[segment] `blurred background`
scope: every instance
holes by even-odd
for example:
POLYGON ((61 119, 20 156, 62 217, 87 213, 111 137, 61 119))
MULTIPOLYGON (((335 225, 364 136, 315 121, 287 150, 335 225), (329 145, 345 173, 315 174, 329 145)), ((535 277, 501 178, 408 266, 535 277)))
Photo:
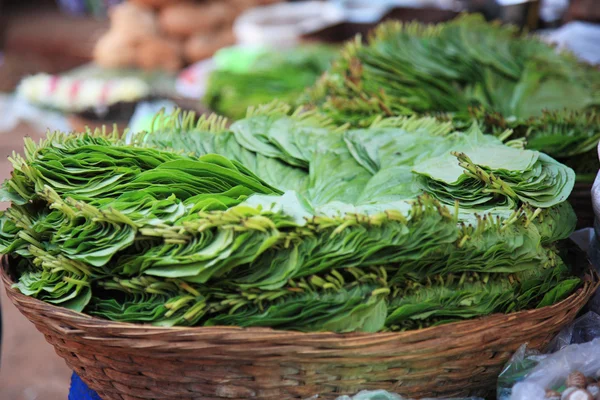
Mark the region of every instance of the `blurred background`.
MULTIPOLYGON (((382 21, 391 19, 435 23, 450 20, 463 11, 480 12, 489 20, 495 19, 538 33, 561 48, 567 48, 592 65, 600 62, 600 2, 596 0, 354 0, 285 2, 277 0, 0 0, 0 179, 8 178, 11 168, 7 156, 22 149, 22 137, 42 138, 47 129, 77 130, 104 125, 144 129, 158 109, 179 107, 200 112, 214 111, 232 118, 240 118, 248 105, 262 103, 276 97, 285 100, 297 96, 314 83, 330 63, 337 46, 359 34, 366 34, 382 21)), ((21 400, 63 400, 67 398, 70 372, 43 337, 9 302, 2 289, 1 297, 3 330, 0 376, 0 399, 21 400)))

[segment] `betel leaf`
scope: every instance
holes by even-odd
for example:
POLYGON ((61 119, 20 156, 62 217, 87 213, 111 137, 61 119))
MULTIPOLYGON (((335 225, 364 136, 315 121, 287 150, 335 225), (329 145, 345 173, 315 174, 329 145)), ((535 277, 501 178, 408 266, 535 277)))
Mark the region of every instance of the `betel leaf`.
POLYGON ((349 123, 356 127, 368 126, 382 116, 427 115, 450 121, 459 129, 475 120, 486 126, 486 132, 504 137, 513 129, 511 139, 525 139, 528 148, 541 151, 555 158, 560 158, 581 175, 579 180, 590 182, 590 172, 599 170, 595 146, 600 138, 600 120, 597 112, 600 106, 600 71, 564 51, 559 51, 538 37, 510 26, 487 22, 480 14, 464 14, 453 20, 433 26, 420 23, 390 21, 380 24, 366 40, 348 42, 335 63, 310 90, 306 103, 340 124, 349 123), (580 158, 572 156, 586 154, 580 158))
POLYGON ((248 117, 229 129, 219 117, 202 118, 196 123, 191 115, 158 116, 155 131, 134 134, 129 143, 116 133, 90 132, 77 135, 51 134, 38 145, 27 139, 25 155, 12 159, 15 170, 7 185, 28 203, 15 202, 0 218, 0 251, 13 256, 19 277, 16 287, 23 293, 48 302, 118 321, 149 323, 161 326, 210 325, 265 326, 304 331, 368 332, 417 328, 499 312, 510 312, 557 302, 579 285, 562 259, 556 243, 574 230, 575 216, 565 199, 574 185, 573 171, 543 153, 502 143, 497 137, 483 133, 477 123, 456 131, 451 124, 413 117, 382 119, 363 129, 334 126, 317 114, 273 104, 251 110, 248 117))
POLYGON ((562 282, 545 294, 541 302, 537 306, 538 308, 548 306, 562 300, 566 297, 579 285, 580 281, 579 279, 570 279, 562 282))

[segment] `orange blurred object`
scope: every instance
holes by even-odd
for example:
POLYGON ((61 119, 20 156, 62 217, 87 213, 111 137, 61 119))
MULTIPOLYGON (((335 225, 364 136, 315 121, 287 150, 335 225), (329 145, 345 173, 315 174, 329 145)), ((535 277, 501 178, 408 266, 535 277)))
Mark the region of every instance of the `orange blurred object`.
POLYGON ((280 2, 282 0, 209 0, 203 1, 181 0, 131 0, 113 8, 110 13, 111 26, 109 31, 98 40, 94 54, 95 61, 100 65, 108 68, 131 67, 177 71, 185 65, 211 57, 220 48, 234 44, 235 38, 232 31, 233 23, 239 14, 252 7, 280 2))
POLYGON ((94 49, 94 58, 97 63, 107 68, 114 68, 135 66, 136 60, 136 48, 138 39, 128 37, 117 32, 110 31, 110 32, 100 38, 94 49))
POLYGON ((136 63, 138 67, 147 70, 154 70, 156 69, 175 72, 179 71, 183 66, 182 53, 181 44, 176 40, 158 37, 148 37, 139 44, 136 51, 136 63))
POLYGON ((195 35, 188 38, 184 46, 184 55, 187 62, 192 63, 205 59, 213 55, 218 49, 231 45, 235 43, 235 36, 231 30, 226 30, 221 32, 208 34, 209 35, 195 35))
POLYGON ((185 3, 170 5, 160 10, 159 19, 160 29, 165 33, 172 36, 184 38, 196 34, 205 33, 209 33, 219 29, 225 23, 231 22, 235 17, 228 9, 226 2, 212 2, 208 3, 185 3))
POLYGON ((187 1, 191 1, 189 0, 128 0, 132 3, 133 3, 144 6, 154 8, 161 8, 169 5, 183 2, 187 1))

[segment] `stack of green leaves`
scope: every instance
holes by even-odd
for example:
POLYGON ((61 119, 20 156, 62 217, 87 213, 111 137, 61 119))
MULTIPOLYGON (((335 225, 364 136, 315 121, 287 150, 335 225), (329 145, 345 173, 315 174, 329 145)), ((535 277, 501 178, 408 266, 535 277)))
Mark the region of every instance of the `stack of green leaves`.
POLYGON ((223 118, 202 118, 195 124, 191 115, 159 116, 151 133, 137 133, 129 144, 119 134, 96 131, 77 135, 53 134, 37 145, 27 138, 24 156, 13 155, 14 174, 3 186, 3 198, 13 203, 0 220, 0 251, 10 255, 19 277, 16 287, 24 293, 54 304, 114 320, 162 325, 207 325, 265 326, 283 329, 347 332, 412 329, 500 312, 507 312, 550 305, 570 294, 580 283, 560 255, 559 241, 568 237, 576 225, 573 211, 565 200, 574 185, 574 171, 541 153, 523 149, 519 141, 504 143, 497 137, 483 134, 477 124, 462 132, 432 118, 395 118, 377 120, 367 129, 338 128, 315 113, 291 112, 289 107, 274 104, 254 109, 227 129, 223 118))
POLYGON ((315 84, 316 80, 327 70, 338 51, 331 47, 319 45, 305 45, 291 50, 264 50, 258 53, 257 58, 249 64, 247 68, 240 70, 234 59, 232 65, 218 66, 209 76, 204 102, 212 110, 222 115, 235 119, 243 118, 248 107, 266 103, 276 99, 291 103, 295 102, 304 93, 306 88, 315 84))
POLYGON ((508 129, 514 130, 514 137, 526 137, 528 148, 544 152, 574 167, 581 181, 592 181, 598 169, 595 148, 600 138, 600 115, 596 113, 600 105, 600 71, 578 61, 572 55, 557 51, 537 38, 520 34, 516 29, 486 22, 478 15, 466 15, 447 23, 431 26, 393 22, 381 24, 366 43, 357 40, 347 45, 339 59, 311 91, 311 101, 335 121, 366 127, 379 115, 392 116, 412 114, 439 114, 454 121, 461 130, 474 118, 485 124, 486 132, 499 134, 508 129))

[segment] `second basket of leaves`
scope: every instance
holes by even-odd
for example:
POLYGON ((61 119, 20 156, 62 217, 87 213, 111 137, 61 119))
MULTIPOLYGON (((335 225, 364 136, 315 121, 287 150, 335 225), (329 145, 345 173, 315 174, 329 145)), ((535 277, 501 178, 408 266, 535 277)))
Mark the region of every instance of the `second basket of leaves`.
POLYGON ((416 23, 387 22, 378 26, 365 42, 358 40, 346 44, 339 59, 311 91, 311 103, 335 120, 363 127, 379 115, 392 116, 412 114, 445 116, 460 126, 468 126, 473 118, 485 125, 486 133, 501 135, 511 128, 513 138, 521 137, 527 140, 526 148, 543 152, 576 170, 578 187, 572 194, 573 204, 583 227, 592 226, 593 216, 589 191, 599 166, 595 148, 600 138, 600 96, 600 71, 595 67, 579 61, 573 54, 557 50, 537 37, 521 32, 514 27, 487 22, 479 15, 463 15, 451 21, 435 25, 416 23))
POLYGON ((1 251, 9 257, 4 276, 9 296, 91 388, 104 399, 282 398, 333 397, 366 389, 385 389, 413 397, 477 395, 489 390, 506 359, 523 341, 540 348, 576 314, 597 286, 595 276, 577 274, 565 256, 560 242, 572 233, 577 220, 567 200, 575 182, 573 170, 538 151, 523 149, 522 141, 502 142, 503 136, 486 135, 476 123, 461 131, 431 118, 380 118, 361 130, 337 126, 315 113, 296 111, 278 103, 250 110, 247 117, 227 127, 224 119, 213 117, 192 124, 193 115, 159 116, 152 132, 136 134, 128 144, 119 133, 53 134, 39 144, 26 140, 24 156, 13 155, 13 176, 4 184, 2 196, 13 204, 1 217, 1 251))

